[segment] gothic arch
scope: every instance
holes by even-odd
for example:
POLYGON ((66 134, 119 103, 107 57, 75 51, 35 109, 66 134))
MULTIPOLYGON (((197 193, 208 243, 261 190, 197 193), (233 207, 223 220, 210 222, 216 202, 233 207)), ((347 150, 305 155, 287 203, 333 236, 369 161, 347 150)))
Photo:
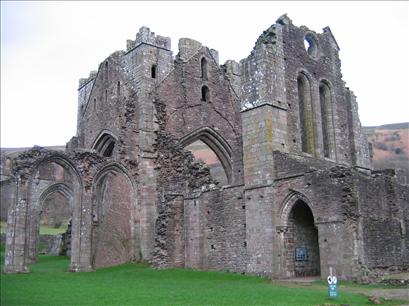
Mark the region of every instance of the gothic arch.
POLYGON ((323 144, 323 155, 328 158, 335 159, 335 129, 333 109, 334 105, 333 101, 334 97, 331 83, 325 79, 321 79, 319 82, 319 97, 321 113, 322 140, 323 144))
POLYGON ((40 197, 40 203, 44 201, 49 195, 55 192, 59 192, 60 193, 67 199, 69 199, 73 197, 73 193, 72 188, 70 188, 67 184, 63 183, 59 182, 61 183, 56 183, 50 186, 42 192, 42 193, 40 197))
POLYGON ((314 211, 314 208, 312 204, 306 196, 299 192, 295 191, 291 191, 285 198, 282 203, 281 206, 279 213, 281 225, 286 226, 288 226, 288 220, 293 207, 298 201, 302 201, 303 202, 308 206, 312 213, 314 217, 314 223, 316 220, 316 215, 314 211))
POLYGON ((202 80, 205 80, 205 82, 208 78, 208 70, 207 65, 208 67, 207 61, 205 57, 202 57, 201 60, 201 76, 202 80))
POLYGON ((280 210, 281 221, 283 225, 281 228, 281 237, 283 257, 283 266, 287 270, 283 272, 291 277, 318 276, 321 274, 320 261, 320 253, 318 237, 318 230, 315 224, 315 215, 313 211, 313 207, 307 197, 297 191, 292 191, 284 200, 283 204, 280 210))
POLYGON ((65 183, 60 182, 51 185, 41 193, 41 195, 39 199, 39 205, 42 209, 42 207, 47 198, 54 193, 58 193, 62 195, 67 201, 69 205, 72 214, 74 208, 73 204, 73 200, 74 194, 72 189, 69 185, 65 183))
MULTIPOLYGON (((60 152, 47 150, 40 147, 36 147, 21 154, 16 158, 15 173, 17 186, 16 189, 16 202, 10 207, 8 217, 8 230, 6 242, 6 251, 5 272, 23 272, 28 271, 28 265, 36 260, 36 256, 39 222, 38 214, 40 207, 41 200, 45 199, 47 195, 54 191, 58 190, 66 195, 70 194, 69 188, 73 195, 73 215, 81 214, 82 196, 81 198, 83 184, 81 177, 73 162, 65 154, 60 152), (61 180, 68 180, 70 186, 62 184, 63 182, 56 183, 55 177, 42 179, 39 173, 41 168, 45 165, 54 163, 64 169, 64 175, 61 180), (66 177, 65 172, 68 173, 66 177)), ((80 254, 79 245, 72 245, 71 265, 73 263, 74 257, 74 253, 80 254)), ((79 222, 73 222, 73 235, 77 234, 79 230, 79 222)), ((74 218, 72 220, 79 220, 80 218, 74 218)))
POLYGON ((301 135, 301 148, 303 152, 313 155, 315 154, 315 142, 314 119, 313 96, 312 78, 303 70, 297 74, 297 90, 298 96, 299 116, 301 135))
POLYGON ((219 159, 223 167, 226 174, 229 185, 232 181, 232 150, 230 146, 226 140, 218 133, 214 130, 209 127, 202 127, 182 137, 180 140, 182 146, 185 147, 197 140, 203 141, 216 155, 219 159))
POLYGON ((92 220, 91 257, 92 267, 96 268, 129 262, 134 259, 139 259, 140 249, 140 216, 136 193, 136 183, 125 167, 119 163, 115 162, 107 165, 100 169, 93 179, 92 198, 92 220))
MULTIPOLYGON (((94 176, 92 185, 95 192, 95 186, 97 185, 98 181, 100 181, 103 176, 110 172, 117 172, 121 173, 128 179, 130 184, 132 185, 133 191, 134 192, 135 191, 137 186, 135 181, 132 175, 130 175, 126 167, 120 163, 118 162, 113 162, 106 165, 100 169, 98 171, 94 176)), ((136 201, 136 196, 135 199, 136 201)))
MULTIPOLYGON (((39 158, 34 164, 28 186, 28 196, 27 237, 28 259, 30 263, 36 261, 38 249, 40 214, 44 200, 53 192, 59 192, 65 196, 71 196, 70 201, 70 208, 72 216, 81 214, 81 200, 82 182, 81 177, 73 162, 64 154, 55 152, 43 158, 39 158), (37 175, 42 167, 53 163, 57 164, 67 172, 64 175, 64 182, 52 182, 38 186, 39 177, 37 175)), ((73 234, 78 232, 80 227, 79 218, 72 218, 73 234)), ((80 245, 72 245, 74 255, 78 251, 74 249, 80 245)), ((73 258, 70 259, 72 263, 73 258)))
POLYGON ((91 148, 96 151, 100 154, 106 157, 108 157, 112 156, 113 151, 115 144, 116 143, 118 139, 111 131, 107 130, 102 130, 96 138, 91 148))
POLYGON ((74 164, 69 157, 62 153, 58 152, 51 152, 51 153, 43 157, 39 157, 33 164, 31 168, 32 170, 31 174, 34 175, 41 165, 47 163, 51 163, 53 162, 61 166, 65 169, 71 171, 79 181, 81 181, 79 172, 74 164))
POLYGON ((72 219, 72 217, 74 206, 73 202, 74 196, 72 188, 67 184, 62 182, 58 182, 51 185, 42 191, 37 203, 30 208, 36 207, 39 209, 35 211, 31 210, 30 219, 34 221, 35 233, 35 237, 36 243, 31 245, 30 246, 30 252, 29 257, 35 262, 38 255, 39 249, 39 235, 40 229, 39 229, 41 217, 44 211, 46 200, 55 193, 62 195, 65 199, 69 209, 69 218, 72 219))

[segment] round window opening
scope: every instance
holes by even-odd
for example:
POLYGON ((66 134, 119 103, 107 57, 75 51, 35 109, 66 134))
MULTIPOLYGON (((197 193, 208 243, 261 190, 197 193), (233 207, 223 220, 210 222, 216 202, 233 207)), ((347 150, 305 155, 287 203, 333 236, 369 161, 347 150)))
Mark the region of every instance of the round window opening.
POLYGON ((313 58, 317 58, 318 56, 318 44, 315 38, 312 34, 307 34, 304 39, 304 45, 307 52, 309 56, 310 56, 313 58))

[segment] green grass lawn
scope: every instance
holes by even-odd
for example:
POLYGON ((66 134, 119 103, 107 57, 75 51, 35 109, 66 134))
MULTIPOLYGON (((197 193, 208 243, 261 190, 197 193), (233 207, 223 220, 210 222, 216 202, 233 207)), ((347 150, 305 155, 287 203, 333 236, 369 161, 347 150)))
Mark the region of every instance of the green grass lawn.
POLYGON ((0 233, 6 233, 7 225, 7 223, 3 221, 1 221, 0 224, 0 233))
MULTIPOLYGON (((1 275, 1 305, 151 305, 294 305, 298 306, 307 305, 369 305, 368 300, 365 296, 344 292, 340 288, 340 298, 334 302, 327 299, 326 285, 314 284, 315 289, 293 288, 275 285, 268 279, 231 273, 213 272, 201 272, 181 269, 155 270, 141 264, 127 264, 86 273, 74 273, 66 272, 69 262, 68 257, 40 256, 39 262, 32 266, 32 272, 28 274, 1 275)), ((389 302, 382 305, 400 305, 396 302, 389 302)))
MULTIPOLYGON (((61 234, 65 232, 67 228, 67 225, 65 224, 58 228, 55 228, 51 226, 44 225, 40 225, 40 235, 50 235, 61 234)), ((2 221, 1 223, 0 221, 0 232, 2 233, 6 233, 7 227, 7 223, 2 221)))

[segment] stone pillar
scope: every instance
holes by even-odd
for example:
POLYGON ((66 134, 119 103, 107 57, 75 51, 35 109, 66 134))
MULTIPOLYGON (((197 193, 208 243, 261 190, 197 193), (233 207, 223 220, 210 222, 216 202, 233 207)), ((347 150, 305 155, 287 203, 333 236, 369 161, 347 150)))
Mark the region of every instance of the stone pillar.
POLYGON ((275 24, 262 33, 256 42, 253 52, 249 57, 241 62, 243 83, 242 98, 242 114, 243 160, 244 169, 246 224, 246 241, 249 260, 246 271, 257 274, 271 275, 273 268, 273 246, 276 233, 273 218, 273 184, 275 176, 274 169, 273 150, 288 152, 287 135, 287 108, 285 86, 285 66, 283 46, 283 25, 275 24))
POLYGON ((40 237, 40 216, 42 208, 41 205, 40 198, 45 189, 49 186, 49 182, 35 178, 30 185, 30 204, 27 210, 27 222, 26 220, 27 228, 26 230, 27 236, 26 240, 27 244, 27 259, 29 264, 36 262, 38 254, 39 249, 40 237))
POLYGON ((28 182, 19 178, 17 184, 15 200, 9 208, 8 212, 6 242, 4 273, 22 273, 29 272, 29 269, 27 265, 27 230, 26 226, 28 203, 28 182))
POLYGON ((141 175, 139 183, 139 201, 141 209, 140 224, 140 238, 142 258, 144 260, 150 260, 154 249, 155 235, 155 222, 157 214, 156 206, 157 198, 156 182, 155 159, 154 155, 146 152, 142 152, 139 166, 141 175))
POLYGON ((246 241, 249 258, 247 269, 249 273, 268 275, 272 272, 273 233, 272 210, 272 187, 274 171, 273 158, 272 154, 273 150, 273 114, 274 108, 270 105, 264 105, 242 112, 243 140, 243 159, 244 169, 246 224, 246 241))
MULTIPOLYGON (((155 130, 158 128, 155 122, 155 114, 152 99, 149 94, 145 93, 140 96, 138 107, 139 141, 139 173, 138 196, 141 209, 140 224, 140 237, 142 260, 150 260, 154 249, 155 237, 155 222, 157 215, 157 188, 155 164, 157 153, 154 148, 154 144, 156 140, 155 130)), ((153 81, 146 80, 146 83, 153 83, 153 81)), ((149 88, 149 84, 145 85, 149 88)))
POLYGON ((93 270, 92 263, 91 240, 92 242, 92 195, 91 188, 85 188, 82 197, 79 190, 74 188, 74 206, 72 221, 71 251, 71 256, 70 271, 74 272, 87 271, 93 270))

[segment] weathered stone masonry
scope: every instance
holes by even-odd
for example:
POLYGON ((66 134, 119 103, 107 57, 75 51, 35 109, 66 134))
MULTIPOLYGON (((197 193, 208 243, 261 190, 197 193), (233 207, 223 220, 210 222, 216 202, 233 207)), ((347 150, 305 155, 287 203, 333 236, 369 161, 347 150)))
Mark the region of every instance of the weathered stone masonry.
POLYGON ((35 147, 3 165, 8 180, 2 186, 2 201, 9 201, 5 272, 27 272, 38 254, 39 216, 48 204, 47 199, 56 191, 68 202, 72 215, 71 254, 70 271, 83 271, 139 260, 147 261, 157 267, 177 267, 224 270, 282 278, 315 275, 325 277, 331 267, 343 279, 362 279, 370 269, 409 269, 409 188, 398 181, 393 173, 372 172, 367 141, 362 133, 355 96, 342 79, 338 45, 329 27, 319 34, 304 26, 296 27, 285 14, 258 37, 250 56, 238 62, 230 60, 219 66, 218 52, 188 38, 179 39, 179 54, 173 57, 170 38, 156 35, 145 27, 140 28, 135 40, 127 40, 127 50, 114 52, 88 78, 80 80, 79 90, 77 135, 68 142, 65 153, 35 147), (219 159, 228 182, 223 186, 212 177, 208 167, 199 161, 185 148, 200 139, 219 159), (59 175, 47 175, 43 169, 50 169, 59 175))

